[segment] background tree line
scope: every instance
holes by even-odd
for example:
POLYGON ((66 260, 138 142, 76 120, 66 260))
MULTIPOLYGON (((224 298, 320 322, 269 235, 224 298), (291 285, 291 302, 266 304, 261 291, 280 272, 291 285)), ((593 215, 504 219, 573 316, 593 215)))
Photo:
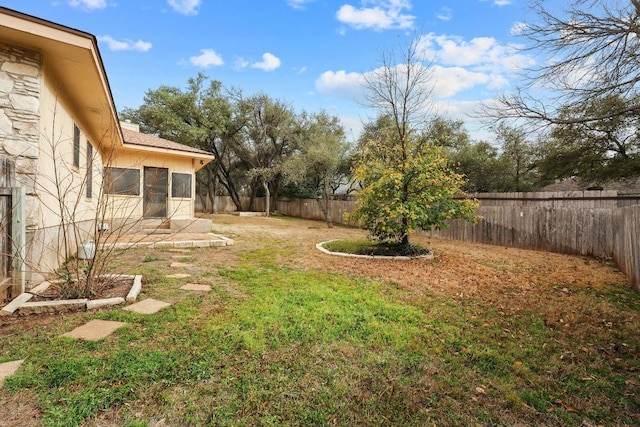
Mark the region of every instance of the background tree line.
MULTIPOLYGON (((384 113, 365 125, 357 141, 348 141, 344 129, 337 118, 323 111, 319 113, 296 112, 291 106, 264 93, 248 96, 237 90, 224 90, 221 82, 199 75, 188 80, 186 88, 163 86, 146 92, 143 105, 136 109, 126 109, 120 113, 121 119, 138 123, 143 132, 212 152, 217 158, 197 174, 197 194, 211 206, 216 195, 229 195, 238 210, 253 209, 255 197, 269 194, 273 200, 280 196, 318 198, 323 204, 323 211, 327 210, 328 196, 339 192, 348 192, 358 187, 352 176, 353 161, 360 153, 363 142, 376 136, 391 124, 384 113), (241 197, 249 197, 249 206, 242 206, 241 197)), ((582 152, 582 147, 588 139, 577 126, 554 126, 549 136, 532 142, 525 132, 502 123, 492 127, 493 141, 476 141, 471 138, 462 121, 443 117, 425 118, 424 137, 442 150, 452 169, 466 178, 463 190, 470 192, 499 192, 536 190, 549 183, 576 175, 591 179, 593 175, 582 159, 572 155, 572 151, 582 152), (571 167, 570 160, 577 160, 571 167), (586 172, 581 174, 580 165, 586 172)))

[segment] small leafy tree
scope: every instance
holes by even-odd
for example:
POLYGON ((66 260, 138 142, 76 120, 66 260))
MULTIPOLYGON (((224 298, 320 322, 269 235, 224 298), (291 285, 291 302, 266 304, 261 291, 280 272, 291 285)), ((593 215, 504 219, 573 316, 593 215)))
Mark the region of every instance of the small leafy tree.
POLYGON ((433 85, 431 63, 422 56, 414 39, 396 53, 392 50, 382 54, 380 67, 365 76, 365 91, 369 105, 383 113, 371 129, 366 129, 359 143, 359 151, 354 176, 363 183, 363 189, 359 194, 357 206, 352 216, 378 240, 395 242, 409 247, 409 233, 416 228, 444 227, 447 219, 459 218, 472 219, 477 203, 471 200, 457 199, 464 181, 463 177, 451 170, 441 148, 430 142, 427 132, 419 130, 431 108, 430 96, 433 85))
POLYGON ((454 172, 450 167, 448 159, 442 154, 442 148, 434 145, 419 135, 411 135, 400 145, 392 131, 380 133, 378 138, 369 140, 360 145, 359 159, 355 171, 355 177, 366 184, 359 194, 357 207, 351 217, 356 220, 378 240, 395 242, 409 246, 409 233, 414 230, 445 227, 447 219, 460 218, 473 220, 477 203, 472 200, 455 198, 461 194, 460 190, 464 182, 463 176, 454 172))

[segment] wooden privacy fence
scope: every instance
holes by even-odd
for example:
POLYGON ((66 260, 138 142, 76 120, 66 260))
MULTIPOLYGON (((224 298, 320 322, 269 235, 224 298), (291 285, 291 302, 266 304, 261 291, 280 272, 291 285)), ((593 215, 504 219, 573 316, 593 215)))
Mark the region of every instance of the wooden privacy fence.
POLYGON ((640 193, 624 193, 615 191, 584 191, 541 193, 493 193, 471 195, 481 201, 477 212, 480 217, 476 224, 457 220, 449 222, 449 228, 424 232, 429 236, 488 244, 569 254, 583 255, 613 259, 640 291, 640 193))
MULTIPOLYGON (((535 193, 482 193, 469 195, 479 200, 480 206, 477 212, 481 219, 475 224, 463 221, 451 221, 446 229, 420 232, 435 237, 519 248, 614 259, 621 270, 640 288, 640 193, 625 193, 615 190, 606 191, 541 192, 535 193)), ((324 220, 323 215, 316 201, 312 199, 281 199, 276 202, 275 209, 279 214, 308 219, 324 220)), ((345 223, 345 213, 351 213, 355 207, 355 196, 332 201, 332 221, 337 224, 345 223)), ((264 199, 256 199, 256 210, 264 209, 264 199)), ((219 206, 230 205, 224 200, 220 200, 219 206)))
POLYGON ((616 209, 614 213, 613 224, 613 228, 615 236, 613 240, 613 258, 619 267, 632 281, 638 290, 640 289, 640 205, 616 209))
POLYGON ((517 206, 481 206, 477 211, 481 217, 476 224, 457 220, 450 222, 450 227, 442 230, 433 230, 423 233, 435 237, 496 245, 561 253, 593 256, 601 258, 613 258, 619 267, 635 284, 636 288, 640 289, 640 205, 619 208, 586 208, 580 209, 545 207, 541 208, 517 206))
POLYGON ((614 244, 614 235, 612 225, 613 209, 599 209, 595 208, 579 209, 544 207, 540 208, 516 206, 480 206, 477 211, 479 218, 476 223, 458 220, 448 221, 449 227, 444 229, 427 231, 422 233, 435 237, 495 245, 570 254, 588 255, 603 258, 611 258, 614 244))

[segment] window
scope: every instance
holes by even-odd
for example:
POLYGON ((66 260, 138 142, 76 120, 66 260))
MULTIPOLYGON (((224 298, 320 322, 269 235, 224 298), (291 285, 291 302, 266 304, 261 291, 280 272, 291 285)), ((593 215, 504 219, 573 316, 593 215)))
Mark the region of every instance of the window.
POLYGON ((90 142, 87 140, 86 153, 86 165, 87 169, 86 176, 86 197, 91 199, 92 195, 92 189, 93 167, 93 148, 90 142))
POLYGON ((80 160, 80 131, 78 127, 74 123, 73 136, 73 165, 75 168, 79 168, 80 160))
POLYGON ((173 198, 192 198, 192 174, 176 173, 172 173, 172 189, 171 194, 173 198))
POLYGON ((105 168, 104 180, 105 182, 104 186, 106 194, 125 195, 131 195, 140 196, 140 169, 134 169, 111 167, 105 168))

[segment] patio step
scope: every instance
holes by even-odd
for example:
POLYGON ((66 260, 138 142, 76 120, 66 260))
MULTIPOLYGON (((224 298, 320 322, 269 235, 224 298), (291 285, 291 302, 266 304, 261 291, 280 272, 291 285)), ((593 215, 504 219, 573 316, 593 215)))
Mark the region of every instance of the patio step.
POLYGON ((171 225, 170 220, 160 219, 144 219, 142 223, 142 232, 145 234, 171 234, 171 229, 170 231, 171 225))

